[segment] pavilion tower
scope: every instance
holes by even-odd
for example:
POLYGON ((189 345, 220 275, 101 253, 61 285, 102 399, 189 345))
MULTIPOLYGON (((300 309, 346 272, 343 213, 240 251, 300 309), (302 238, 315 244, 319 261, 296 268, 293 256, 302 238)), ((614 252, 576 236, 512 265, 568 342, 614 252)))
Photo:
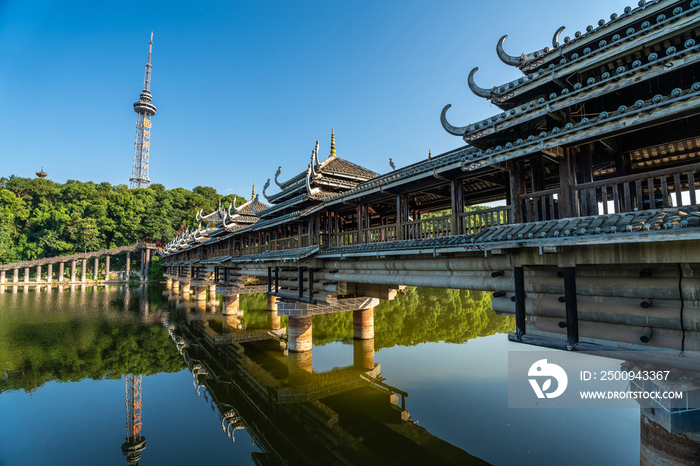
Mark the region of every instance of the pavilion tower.
POLYGON ((146 65, 144 85, 138 101, 133 104, 134 110, 138 115, 136 126, 136 135, 132 173, 130 180, 130 188, 147 188, 150 184, 150 180, 148 175, 151 121, 151 117, 156 114, 156 107, 151 103, 152 97, 150 93, 151 67, 151 58, 153 33, 151 33, 151 39, 149 45, 148 61, 146 65))

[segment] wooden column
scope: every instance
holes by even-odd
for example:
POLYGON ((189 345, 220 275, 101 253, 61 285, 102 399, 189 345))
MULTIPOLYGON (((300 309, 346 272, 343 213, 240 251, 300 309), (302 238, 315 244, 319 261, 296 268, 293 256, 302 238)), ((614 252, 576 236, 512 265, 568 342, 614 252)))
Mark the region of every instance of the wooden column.
POLYGON ((574 193, 572 187, 574 183, 574 174, 572 168, 572 149, 565 149, 563 151, 564 155, 559 161, 559 167, 560 189, 561 193, 558 200, 558 210, 559 218, 570 218, 575 216, 576 210, 574 204, 574 193))
POLYGON ((565 294, 566 316, 567 340, 567 348, 572 349, 579 341, 578 321, 576 292, 575 267, 564 267, 564 282, 565 294))
POLYGON ((451 226, 451 235, 460 235, 464 233, 462 222, 462 217, 458 216, 464 212, 464 206, 463 185, 462 180, 456 180, 454 179, 450 181, 451 197, 451 209, 452 213, 451 226))
POLYGON ((523 223, 523 218, 520 196, 524 192, 523 173, 524 166, 522 161, 508 162, 509 182, 509 194, 510 192, 509 205, 511 208, 510 223, 514 224, 523 223))
POLYGON ((519 342, 526 333, 525 297, 524 282, 524 271, 523 267, 514 267, 515 304, 516 338, 519 342))

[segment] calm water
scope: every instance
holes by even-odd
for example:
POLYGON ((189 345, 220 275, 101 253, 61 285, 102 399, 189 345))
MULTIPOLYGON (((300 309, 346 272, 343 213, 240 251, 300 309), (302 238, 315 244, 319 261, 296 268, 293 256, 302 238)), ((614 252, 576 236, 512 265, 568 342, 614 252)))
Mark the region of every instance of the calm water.
POLYGON ((375 341, 353 342, 351 313, 313 317, 314 348, 310 356, 286 355, 283 338, 270 338, 268 331, 286 325, 286 318, 276 319, 266 311, 265 295, 241 296, 239 317, 222 319, 220 305, 211 302, 202 310, 195 302, 168 295, 163 288, 97 288, 38 291, 8 288, 0 296, 0 452, 1 465, 127 464, 122 448, 127 435, 127 374, 140 375, 142 436, 147 440, 139 464, 316 464, 371 464, 598 464, 639 465, 640 419, 639 409, 579 410, 507 408, 507 352, 536 349, 508 342, 506 333, 514 328, 512 319, 496 315, 489 307, 490 295, 474 292, 414 289, 375 310, 375 341))

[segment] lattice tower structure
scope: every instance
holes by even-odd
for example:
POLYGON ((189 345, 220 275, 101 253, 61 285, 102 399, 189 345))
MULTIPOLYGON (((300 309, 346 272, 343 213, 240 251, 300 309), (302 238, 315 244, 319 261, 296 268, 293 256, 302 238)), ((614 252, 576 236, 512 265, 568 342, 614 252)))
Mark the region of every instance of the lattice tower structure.
POLYGON ((122 445, 122 453, 126 456, 128 465, 137 465, 141 458, 141 453, 146 447, 146 439, 141 435, 142 423, 142 414, 141 387, 142 377, 139 375, 128 374, 125 379, 126 421, 125 427, 126 431, 126 441, 122 445))
POLYGON ((148 61, 146 65, 144 84, 143 89, 139 96, 139 100, 133 104, 134 110, 138 115, 136 125, 136 133, 132 174, 130 180, 130 188, 147 188, 150 184, 149 173, 148 175, 149 165, 150 133, 152 124, 151 117, 156 114, 156 107, 151 103, 152 99, 150 91, 151 71, 151 58, 153 39, 153 33, 151 33, 151 39, 149 45, 148 61))

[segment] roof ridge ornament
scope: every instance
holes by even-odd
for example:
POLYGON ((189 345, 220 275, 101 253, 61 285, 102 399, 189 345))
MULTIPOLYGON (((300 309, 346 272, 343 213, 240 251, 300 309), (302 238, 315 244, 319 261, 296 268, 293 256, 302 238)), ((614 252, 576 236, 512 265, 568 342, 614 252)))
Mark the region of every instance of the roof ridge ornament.
POLYGON ((474 67, 470 72, 468 78, 468 85, 471 91, 477 96, 489 99, 492 97, 492 90, 488 90, 480 87, 475 83, 474 78, 474 74, 478 71, 478 67, 474 67))
POLYGON ((279 183, 278 178, 281 173, 281 166, 278 166, 278 168, 275 174, 274 180, 277 185, 281 188, 283 186, 279 183))
POLYGON ((393 171, 396 171, 396 167, 392 159, 393 158, 389 158, 389 164, 393 171))
POLYGON ((310 169, 313 174, 314 178, 316 176, 315 165, 315 149, 313 149, 311 154, 310 169))
POLYGON ((255 195, 252 200, 251 210, 253 214, 253 215, 257 216, 257 212, 255 208, 258 202, 258 200, 259 194, 257 195, 255 195))
POLYGON ((319 166, 319 160, 318 156, 319 152, 319 142, 317 139, 314 151, 315 163, 316 166, 319 166))
POLYGON ((463 136, 468 128, 468 126, 462 127, 457 127, 453 126, 447 122, 446 115, 447 110, 451 107, 451 104, 447 104, 443 109, 441 113, 440 120, 443 127, 448 133, 457 136, 463 136))
POLYGON ((336 157, 336 150, 334 133, 334 129, 332 128, 331 142, 330 157, 331 158, 336 157))
POLYGON ((267 180, 264 186, 263 187, 263 195, 268 202, 272 202, 270 198, 266 195, 266 190, 270 185, 270 179, 267 179, 267 180))
MULTIPOLYGON (((520 57, 512 56, 506 53, 503 48, 503 43, 508 37, 508 35, 503 35, 499 40, 496 47, 497 54, 500 60, 504 63, 510 66, 518 66, 526 60, 526 55, 522 53, 520 57)), ((477 69, 476 67, 472 72, 477 69)))
POLYGON ((312 173, 312 164, 309 164, 309 166, 307 170, 306 181, 306 186, 307 192, 310 196, 311 194, 311 187, 310 185, 312 173))
POLYGON ((559 37, 562 32, 565 28, 565 26, 561 26, 554 34, 552 40, 552 47, 555 48, 559 47, 559 37))

